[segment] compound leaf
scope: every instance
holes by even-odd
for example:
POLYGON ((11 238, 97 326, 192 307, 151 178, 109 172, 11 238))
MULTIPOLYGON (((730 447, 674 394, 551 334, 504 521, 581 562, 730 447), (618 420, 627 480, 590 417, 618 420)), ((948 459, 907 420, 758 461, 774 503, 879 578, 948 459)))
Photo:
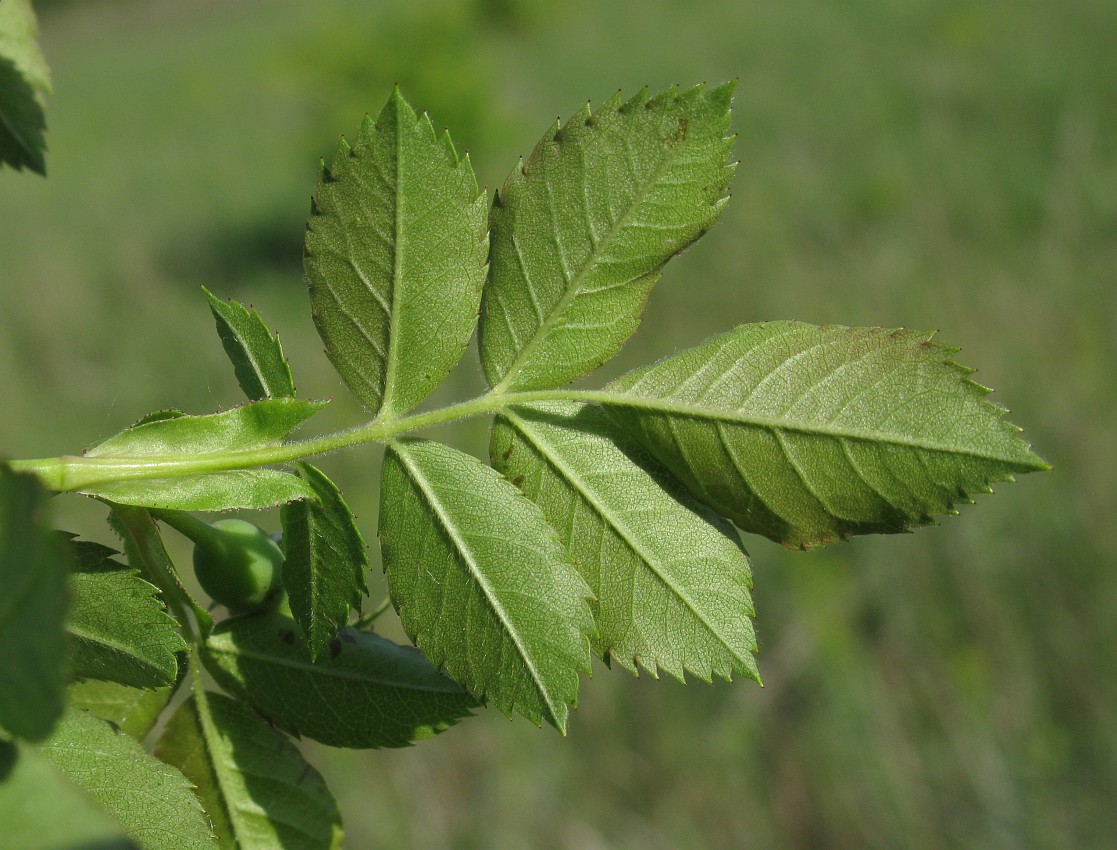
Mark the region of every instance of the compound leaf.
POLYGON ((178 708, 156 746, 156 756, 180 769, 194 785, 221 844, 243 850, 327 850, 340 846, 342 836, 340 816, 336 804, 320 774, 306 761, 290 740, 249 709, 224 696, 196 689, 193 696, 178 708))
POLYGON ((725 192, 734 167, 727 162, 733 138, 727 138, 733 82, 713 89, 669 90, 649 100, 646 90, 626 102, 617 95, 592 114, 588 105, 560 126, 557 122, 539 142, 529 160, 514 171, 494 201, 491 216, 491 267, 482 305, 480 352, 488 383, 503 389, 525 390, 558 386, 588 373, 615 354, 636 329, 643 307, 664 264, 712 227, 727 200, 725 192))
POLYGON ((270 397, 294 397, 295 391, 290 367, 285 357, 277 334, 273 336, 256 310, 248 308, 232 300, 222 301, 203 288, 215 320, 218 333, 224 348, 232 363, 238 383, 250 400, 259 400, 270 397))
POLYGON ((146 753, 138 742, 114 726, 82 710, 71 708, 66 712, 51 738, 41 744, 40 753, 68 776, 70 780, 98 802, 124 829, 128 836, 145 850, 163 850, 169 846, 183 850, 215 850, 218 846, 200 805, 187 780, 178 770, 146 753))
POLYGON ((375 122, 367 117, 352 148, 342 139, 331 168, 321 172, 306 238, 305 265, 313 317, 331 362, 356 396, 373 412, 386 419, 406 412, 437 386, 462 355, 476 325, 487 256, 486 198, 478 189, 468 158, 459 159, 447 134, 437 136, 427 115, 417 116, 396 89, 375 122))
POLYGON ((79 492, 118 504, 148 507, 154 509, 192 511, 220 511, 236 509, 264 509, 296 500, 314 498, 314 492, 296 475, 276 469, 248 469, 228 472, 168 478, 140 479, 110 482, 85 487, 79 492))
POLYGON ((988 390, 966 378, 970 372, 950 359, 956 350, 930 341, 930 334, 904 329, 818 327, 792 321, 743 326, 620 378, 606 388, 617 400, 605 402, 612 415, 700 499, 746 529, 791 547, 809 547, 854 534, 899 532, 951 511, 971 493, 988 492, 991 482, 1013 480, 1012 475, 1047 468, 1004 418, 1004 410, 986 401, 988 390))
POLYGON ((687 670, 705 681, 741 673, 757 679, 750 564, 733 527, 710 509, 695 502, 675 479, 635 444, 602 410, 568 402, 517 407, 502 414, 494 424, 491 446, 493 464, 542 508, 596 598, 591 602, 598 630, 593 642, 595 654, 612 657, 635 674, 638 664, 655 675, 659 667, 681 680, 687 670))
POLYGON ((129 458, 152 457, 184 458, 190 455, 220 450, 226 452, 244 452, 278 445, 287 434, 325 406, 326 402, 315 402, 284 398, 270 398, 238 406, 220 413, 205 415, 180 415, 176 412, 165 412, 149 417, 89 450, 84 454, 90 458, 129 458))
POLYGON ((0 818, 5 846, 27 850, 135 850, 138 846, 127 838, 122 827, 89 795, 76 785, 52 763, 31 746, 0 738, 0 775, 3 779, 0 789, 0 818))
POLYGON ((67 604, 67 577, 70 559, 62 538, 43 524, 47 496, 35 477, 17 473, 0 463, 0 660, 0 725, 15 736, 35 740, 45 737, 63 712, 66 677, 66 646, 63 626, 67 604))
POLYGON ((311 659, 316 659, 323 648, 345 624, 350 608, 359 609, 362 596, 367 593, 365 574, 368 568, 368 558, 364 541, 340 492, 330 479, 314 466, 301 462, 296 467, 302 479, 314 493, 314 498, 290 503, 281 509, 285 560, 283 572, 284 587, 288 594, 292 613, 307 635, 311 659))
POLYGON ((593 626, 586 588, 538 507, 492 469, 472 457, 435 442, 409 439, 389 443, 382 475, 380 534, 390 593, 408 634, 430 659, 479 698, 488 699, 507 714, 517 711, 537 724, 544 718, 564 732, 569 705, 576 703, 579 672, 589 671, 589 639, 593 626))
POLYGON ((301 628, 293 620, 278 613, 229 619, 215 629, 205 646, 202 657, 207 669, 224 689, 248 703, 285 730, 334 746, 355 748, 400 747, 445 730, 470 713, 477 702, 452 681, 439 673, 417 650, 395 644, 371 633, 344 628, 330 645, 329 654, 312 663, 301 628))
POLYGON ((178 680, 170 685, 154 689, 136 688, 109 681, 91 679, 73 683, 67 690, 67 703, 70 707, 83 709, 113 724, 132 737, 138 740, 142 740, 153 727, 177 688, 178 680))
POLYGON ((165 611, 156 587, 143 579, 137 572, 113 560, 114 550, 91 541, 72 541, 70 545, 75 555, 76 567, 69 580, 71 605, 66 624, 71 640, 72 673, 78 677, 108 680, 140 688, 154 688, 171 684, 178 673, 178 654, 188 648, 178 629, 178 623, 165 611))
POLYGON ((43 109, 43 98, 50 90, 50 74, 38 44, 38 25, 29 0, 5 0, 0 6, 0 164, 6 163, 18 169, 26 167, 45 175, 45 119, 43 109))

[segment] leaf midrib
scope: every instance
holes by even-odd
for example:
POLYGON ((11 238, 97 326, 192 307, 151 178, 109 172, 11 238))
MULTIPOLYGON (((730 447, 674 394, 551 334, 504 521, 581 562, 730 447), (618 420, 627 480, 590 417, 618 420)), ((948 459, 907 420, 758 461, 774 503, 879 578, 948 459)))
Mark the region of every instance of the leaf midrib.
POLYGON ((737 410, 708 407, 693 403, 631 395, 620 392, 606 390, 599 393, 583 393, 604 406, 635 408, 648 412, 679 416, 699 420, 707 420, 772 431, 785 431, 837 439, 846 439, 879 445, 888 444, 926 451, 950 454, 1007 464, 1039 469, 1047 467, 1042 464, 924 438, 911 437, 891 432, 873 432, 851 428, 845 429, 821 423, 810 423, 778 416, 749 415, 737 410))
MULTIPOLYGON (((684 146, 680 145, 675 148, 667 148, 667 154, 650 178, 640 186, 631 203, 607 230, 603 237, 594 238, 590 227, 592 250, 581 267, 570 280, 563 295, 507 370, 493 391, 502 392, 515 382, 515 377, 534 351, 549 334, 550 330, 555 327, 558 318, 575 299, 581 295, 581 282, 596 265, 600 256, 611 244, 616 235, 630 219, 634 212, 644 200, 650 189, 673 164, 684 146)), ((565 268, 564 253, 556 235, 555 245, 560 263, 565 268)), ((545 181, 544 186, 550 193, 550 184, 545 181)), ((585 182, 585 168, 580 179, 585 182)), ((525 283, 531 288, 525 273, 525 283)))
POLYGON ((504 608, 483 571, 479 569, 465 540, 461 539, 459 532, 436 494, 432 491, 430 482, 406 455, 398 444, 392 447, 407 469, 428 505, 440 520, 443 528, 449 536, 471 575, 483 592, 483 597, 513 643, 552 719, 557 724, 561 715, 554 704, 550 692, 524 645, 517 629, 513 627, 504 608))
POLYGON ((634 539, 625 523, 614 517, 608 509, 590 496, 592 489, 575 470, 563 463, 561 459, 546 451, 543 446, 528 435, 523 418, 510 411, 506 415, 517 422, 518 429, 562 477, 591 505, 606 524, 617 533, 627 548, 649 568, 662 584, 678 597, 702 624, 710 634, 730 652, 732 656, 742 663, 748 669, 751 658, 743 658, 727 643, 699 609, 695 605, 687 593, 678 587, 658 569, 652 558, 647 555, 643 547, 634 539))

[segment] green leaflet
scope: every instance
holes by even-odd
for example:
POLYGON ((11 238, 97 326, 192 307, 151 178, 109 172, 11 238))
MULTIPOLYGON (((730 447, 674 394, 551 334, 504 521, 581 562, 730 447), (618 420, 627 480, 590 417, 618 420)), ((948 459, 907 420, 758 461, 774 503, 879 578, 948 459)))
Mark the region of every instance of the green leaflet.
POLYGON ((139 506, 165 510, 200 511, 220 511, 236 509, 264 509, 296 500, 314 498, 314 493, 301 479, 290 473, 272 469, 248 469, 228 472, 189 476, 118 481, 84 487, 80 492, 118 504, 139 506))
POLYGON ((335 802, 321 776, 304 758, 288 738, 246 707, 226 697, 200 689, 200 680, 193 696, 178 708, 160 739, 155 752, 162 759, 180 769, 193 784, 213 824, 220 843, 245 850, 329 850, 340 846, 342 837, 340 816, 335 802))
POLYGON ((374 123, 367 117, 352 148, 342 139, 330 169, 321 173, 306 237, 305 268, 313 317, 331 361, 350 389, 371 411, 386 419, 402 414, 429 395, 461 357, 476 325, 487 256, 486 198, 478 189, 468 158, 459 160, 447 133, 438 138, 427 115, 418 118, 397 88, 374 123))
POLYGON ((480 341, 481 361, 489 383, 505 391, 555 387, 586 374, 614 355, 637 328, 643 307, 663 265, 708 230, 720 215, 733 166, 726 163, 733 139, 727 137, 733 82, 711 89, 700 86, 681 92, 673 88, 649 100, 645 90, 627 102, 616 96, 591 115, 588 105, 563 125, 555 124, 538 144, 529 160, 513 172, 493 203, 491 218, 491 269, 483 300, 480 341))
POLYGON ((0 736, 0 823, 3 827, 2 839, 5 846, 22 850, 136 850, 137 845, 125 837, 123 829, 96 801, 77 786, 52 763, 31 746, 7 741, 0 736))
POLYGON ((176 691, 179 679, 170 685, 154 689, 136 688, 113 682, 89 679, 71 684, 67 691, 67 706, 85 710, 102 719, 110 722, 135 739, 142 740, 152 728, 176 691))
POLYGON ((29 0, 5 0, 0 5, 0 164, 6 163, 18 169, 25 166, 45 176, 45 119, 43 111, 43 96, 50 92, 50 74, 38 44, 38 25, 29 0))
POLYGON ((996 406, 985 401, 988 390, 967 379, 969 371, 949 359, 957 351, 930 341, 930 335, 916 331, 813 326, 792 321, 740 326, 698 346, 621 377, 606 389, 621 398, 606 405, 614 417, 702 500, 746 529, 792 547, 808 547, 854 534, 898 532, 950 511, 971 492, 988 492, 990 482, 1012 480, 1012 475, 1046 468, 996 406))
POLYGON ((712 511, 694 501, 671 475, 641 450, 598 408, 566 403, 520 406, 501 415, 494 424, 491 447, 493 464, 543 509, 596 598, 591 602, 598 631, 593 643, 596 655, 611 656, 634 674, 638 664, 655 675, 660 667, 682 681, 687 670, 707 682, 715 675, 745 674, 757 680, 750 563, 731 525, 712 511))
POLYGON ((295 393, 292 375, 277 334, 273 337, 256 310, 247 308, 232 300, 222 301, 203 288, 209 302, 223 346, 233 365, 238 383, 250 400, 260 400, 265 398, 294 397, 295 393))
POLYGON ((179 598, 186 599, 196 624, 197 631, 204 636, 212 630, 213 622, 211 615, 194 600, 181 584, 177 573, 167 553, 158 529, 149 511, 132 506, 113 504, 109 518, 109 525, 120 538, 129 565, 154 582, 165 594, 174 592, 179 598))
POLYGON ((333 746, 356 748, 397 747, 440 733, 467 715, 477 702, 452 681, 439 673, 419 652, 365 632, 343 629, 325 656, 312 663, 301 631, 294 621, 277 613, 234 618, 221 624, 207 641, 202 656, 207 669, 223 688, 253 706, 282 728, 333 746))
POLYGON ((217 844, 199 803, 185 777, 177 770, 146 753, 135 740, 110 724, 79 709, 68 709, 51 738, 41 745, 40 752, 120 823, 129 837, 145 850, 163 850, 171 846, 178 850, 216 850, 217 844))
POLYGON ((244 452, 276 445, 291 431, 321 409, 328 402, 314 402, 285 398, 275 398, 248 403, 220 413, 205 415, 179 415, 175 412, 166 412, 147 418, 84 453, 91 458, 111 458, 178 457, 215 451, 244 452))
POLYGON ((0 463, 0 660, 0 727, 19 737, 36 740, 46 736, 62 713, 66 677, 64 621, 67 604, 66 578, 69 568, 69 555, 61 538, 42 523, 47 496, 34 476, 12 472, 6 465, 0 463))
POLYGON ((435 442, 411 439, 390 442, 384 461, 379 529, 390 593, 409 636, 433 662, 478 697, 489 700, 507 714, 517 711, 537 724, 544 718, 564 732, 569 706, 576 703, 579 672, 589 672, 589 634, 593 628, 587 589, 537 506, 493 470, 472 457, 435 442))
POLYGON ((72 672, 76 677, 108 680, 140 688, 155 688, 173 683, 178 672, 178 653, 187 649, 176 622, 163 608, 157 588, 140 577, 138 573, 112 560, 113 549, 88 541, 72 541, 70 545, 75 554, 76 567, 69 579, 71 606, 66 625, 71 641, 72 672))
POLYGON ((281 508, 285 562, 283 572, 284 587, 288 594, 292 613, 307 635, 311 658, 316 659, 321 651, 345 623, 350 609, 359 610, 362 597, 367 593, 365 574, 368 568, 368 558, 363 538, 339 490, 322 472, 310 464, 297 464, 299 474, 314 494, 314 498, 290 503, 281 508))

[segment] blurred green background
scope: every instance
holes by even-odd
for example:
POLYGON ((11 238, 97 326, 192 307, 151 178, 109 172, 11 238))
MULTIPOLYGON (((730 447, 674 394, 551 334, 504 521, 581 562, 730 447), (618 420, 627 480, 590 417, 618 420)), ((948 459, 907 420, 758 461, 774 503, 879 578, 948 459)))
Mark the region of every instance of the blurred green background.
MULTIPOLYGON (((385 101, 394 83, 470 152, 481 182, 493 190, 555 117, 624 90, 738 78, 735 196, 718 228, 668 268, 634 343, 602 371, 611 375, 741 322, 776 319, 940 329, 1054 467, 911 537, 863 539, 802 555, 752 539, 764 689, 747 682, 683 685, 597 668, 566 738, 492 711, 407 751, 351 752, 306 748, 341 801, 351 848, 1108 848, 1117 836, 1117 561, 1112 528, 1117 400, 1117 4, 1110 0, 906 0, 553 3, 513 0, 350 2, 79 2, 39 3, 45 50, 56 76, 48 114, 48 179, 0 171, 0 452, 17 458, 73 452, 168 404, 203 413, 240 401, 199 287, 255 304, 282 335, 302 396, 336 398, 321 427, 351 425, 361 415, 322 355, 309 318, 301 275, 301 238, 318 159, 385 101)), ((326 460, 373 541, 378 455, 366 450, 326 460)), ((60 524, 110 543, 97 506, 69 496, 55 502, 60 524)), ((445 432, 459 446, 483 453, 486 430, 481 423, 445 432)), ((479 370, 470 358, 439 398, 478 389, 479 370)))

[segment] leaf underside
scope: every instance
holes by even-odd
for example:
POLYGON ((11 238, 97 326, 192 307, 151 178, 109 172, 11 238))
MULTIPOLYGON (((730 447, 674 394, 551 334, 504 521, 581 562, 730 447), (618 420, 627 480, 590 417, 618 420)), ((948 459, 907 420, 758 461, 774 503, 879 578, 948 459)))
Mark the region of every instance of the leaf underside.
POLYGON ((75 554, 76 568, 69 580, 71 606, 66 625, 72 644, 71 658, 74 675, 85 678, 103 679, 140 688, 155 688, 173 683, 178 671, 178 653, 187 649, 176 622, 165 610, 157 589, 134 571, 112 560, 113 549, 88 541, 74 541, 70 544, 75 554))
POLYGON ((314 492, 296 475, 276 469, 247 469, 227 472, 159 479, 155 478, 111 482, 87 487, 78 492, 118 504, 148 507, 154 509, 200 511, 222 511, 236 509, 265 509, 297 500, 314 499, 314 492))
POLYGON ((331 644, 329 651, 312 663, 302 633, 295 621, 279 614, 235 618, 220 625, 206 643, 202 657, 207 669, 224 689, 248 703, 282 728, 333 746, 353 748, 400 747, 441 732, 469 714, 477 702, 451 680, 442 675, 414 648, 400 646, 370 633, 345 628, 331 644))
POLYGON ((277 335, 273 336, 256 310, 248 308, 232 300, 222 301, 203 288, 208 300, 222 344, 234 367, 234 372, 240 386, 251 401, 267 398, 294 397, 295 393, 291 371, 277 335))
POLYGON ((390 594, 409 636, 433 662, 479 698, 488 700, 507 714, 517 711, 537 724, 544 719, 564 731, 569 706, 576 703, 579 672, 589 672, 589 644, 586 636, 592 631, 592 616, 586 600, 590 594, 537 506, 491 468, 472 457, 435 442, 411 439, 390 442, 384 461, 379 529, 390 594))
POLYGON ((238 406, 219 413, 206 415, 181 415, 176 411, 166 411, 147 417, 140 422, 90 449, 85 454, 90 458, 133 457, 181 457, 212 452, 216 447, 226 452, 249 451, 279 444, 286 435, 321 409, 327 403, 298 400, 291 398, 270 398, 238 406))
POLYGON ((468 158, 459 159, 447 134, 437 136, 427 115, 417 116, 396 89, 375 122, 367 117, 352 148, 342 139, 330 170, 322 169, 306 238, 304 263, 314 321, 330 359, 347 385, 369 410, 385 419, 402 414, 429 395, 461 357, 476 326, 487 256, 486 198, 478 189, 468 158))
POLYGON ((624 375, 606 388, 618 398, 606 405, 613 417, 700 499, 747 531, 761 534, 790 547, 809 547, 856 534, 897 532, 930 522, 996 481, 1013 481, 1013 474, 1047 468, 1004 417, 1004 410, 986 401, 988 390, 968 379, 969 371, 950 359, 956 350, 930 341, 930 334, 904 329, 818 327, 793 321, 742 326, 659 362, 624 375))
POLYGON ((178 708, 160 739, 155 754, 180 769, 194 785, 222 845, 248 850, 328 850, 341 844, 341 823, 337 805, 320 775, 303 757, 290 740, 245 706, 220 694, 198 691, 178 708))
POLYGON ((494 424, 491 447, 492 463, 542 508, 596 598, 591 602, 598 630, 593 644, 596 655, 609 655, 634 673, 639 665, 655 675, 660 667, 681 681, 687 671, 704 680, 741 673, 757 679, 750 563, 731 525, 708 508, 695 502, 678 482, 634 443, 598 408, 566 403, 517 407, 501 415, 494 424))
POLYGON ((4 846, 24 850, 136 850, 137 845, 125 837, 123 828, 89 795, 84 792, 34 747, 0 738, 0 777, 4 778, 0 792, 0 821, 4 846))
POLYGON ((154 726, 177 688, 177 681, 170 685, 153 689, 131 687, 114 682, 91 679, 73 683, 67 690, 67 705, 85 710, 102 719, 110 722, 135 739, 142 740, 154 726))
POLYGON ((345 623, 350 609, 359 610, 362 598, 367 592, 365 575, 368 568, 368 558, 363 538, 338 488, 316 467, 303 463, 296 466, 301 477, 314 494, 314 498, 290 503, 281 509, 284 558, 283 582, 290 600, 291 611, 308 637, 310 653, 314 659, 345 623))
POLYGON ((188 781, 178 770, 146 753, 138 742, 110 724, 79 709, 69 709, 53 734, 40 748, 40 752, 97 802, 124 827, 125 832, 144 850, 160 850, 171 847, 187 850, 216 850, 217 846, 210 827, 188 781))
POLYGON ((556 387, 588 373, 615 354, 636 329, 643 307, 663 265, 714 225, 727 199, 724 193, 734 169, 727 161, 733 138, 727 137, 733 82, 713 89, 669 90, 649 100, 645 90, 626 102, 618 94, 594 113, 587 106, 561 126, 556 123, 536 146, 528 162, 514 171, 494 201, 491 216, 491 267, 482 307, 480 354, 489 384, 515 390, 556 387))

